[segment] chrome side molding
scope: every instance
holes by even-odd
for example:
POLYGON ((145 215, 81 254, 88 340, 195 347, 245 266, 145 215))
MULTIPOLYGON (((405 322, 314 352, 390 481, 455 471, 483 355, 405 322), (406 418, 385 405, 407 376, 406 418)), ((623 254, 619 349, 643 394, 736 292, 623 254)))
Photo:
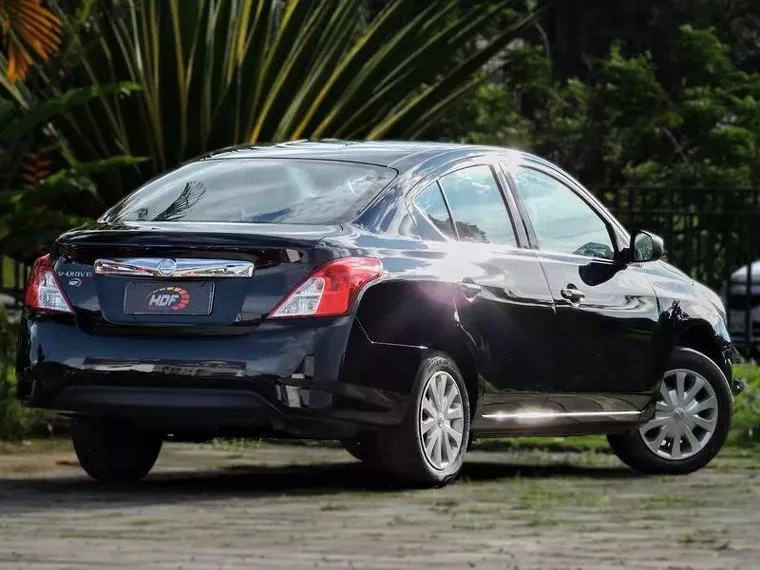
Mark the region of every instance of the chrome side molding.
POLYGON ((553 412, 551 411, 521 412, 510 413, 506 412, 498 412, 491 414, 485 414, 481 416, 486 419, 503 420, 547 420, 565 418, 611 417, 641 415, 641 411, 629 410, 624 411, 600 411, 578 412, 553 412))
POLYGON ((100 275, 155 278, 248 278, 253 276, 255 267, 253 262, 234 260, 183 258, 129 258, 127 259, 99 259, 95 261, 94 268, 95 274, 100 275))

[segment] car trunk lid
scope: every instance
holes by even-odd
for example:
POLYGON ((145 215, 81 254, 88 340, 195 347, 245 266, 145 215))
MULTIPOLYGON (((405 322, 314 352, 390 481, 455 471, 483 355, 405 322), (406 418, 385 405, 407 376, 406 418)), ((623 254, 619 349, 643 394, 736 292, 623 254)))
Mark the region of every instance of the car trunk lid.
POLYGON ((340 225, 308 225, 232 223, 190 223, 180 222, 134 223, 124 224, 101 224, 63 234, 56 246, 56 270, 63 289, 77 315, 78 324, 90 332, 115 333, 165 334, 168 330, 193 334, 229 334, 242 333, 257 325, 291 289, 315 268, 329 260, 326 253, 314 248, 320 240, 341 231, 340 225))

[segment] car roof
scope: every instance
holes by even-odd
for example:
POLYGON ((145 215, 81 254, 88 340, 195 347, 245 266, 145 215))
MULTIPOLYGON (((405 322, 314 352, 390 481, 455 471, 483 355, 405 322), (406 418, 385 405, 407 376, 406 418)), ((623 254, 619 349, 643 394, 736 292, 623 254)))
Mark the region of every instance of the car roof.
POLYGON ((356 162, 394 168, 400 172, 414 167, 427 160, 443 154, 450 154, 452 159, 477 152, 481 153, 494 152, 518 155, 524 159, 552 166, 550 163, 527 153, 507 148, 439 142, 405 141, 347 141, 326 139, 324 140, 307 140, 293 141, 270 145, 241 146, 225 149, 206 155, 202 159, 257 158, 281 158, 327 160, 356 162))

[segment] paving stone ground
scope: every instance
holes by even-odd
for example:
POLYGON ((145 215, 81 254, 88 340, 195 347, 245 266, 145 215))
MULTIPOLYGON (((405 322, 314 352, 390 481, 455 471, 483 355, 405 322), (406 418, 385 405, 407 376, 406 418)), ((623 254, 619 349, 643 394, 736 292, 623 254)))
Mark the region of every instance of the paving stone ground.
POLYGON ((707 469, 691 476, 673 478, 637 476, 608 454, 535 451, 475 451, 469 454, 461 479, 444 489, 411 490, 370 472, 339 449, 308 446, 174 445, 167 445, 154 472, 140 484, 113 487, 94 484, 80 472, 72 453, 66 448, 0 454, 0 568, 32 570, 95 569, 249 569, 253 568, 394 569, 605 569, 609 568, 678 569, 760 569, 760 456, 726 452, 707 469))

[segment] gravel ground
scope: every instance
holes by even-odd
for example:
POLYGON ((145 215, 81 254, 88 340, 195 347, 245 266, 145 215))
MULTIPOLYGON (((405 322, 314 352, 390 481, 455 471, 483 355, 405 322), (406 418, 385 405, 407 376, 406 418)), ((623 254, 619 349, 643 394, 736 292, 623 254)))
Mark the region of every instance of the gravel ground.
POLYGON ((760 569, 760 454, 724 453, 711 467, 691 476, 676 478, 644 477, 634 474, 605 453, 558 453, 546 451, 472 451, 458 482, 441 490, 408 490, 368 471, 341 450, 308 446, 168 445, 152 475, 140 484, 114 487, 95 484, 81 474, 68 448, 15 450, 0 455, 0 568, 34 569, 105 568, 218 569, 284 568, 400 569, 405 568, 583 569, 616 568, 678 569, 760 569))

